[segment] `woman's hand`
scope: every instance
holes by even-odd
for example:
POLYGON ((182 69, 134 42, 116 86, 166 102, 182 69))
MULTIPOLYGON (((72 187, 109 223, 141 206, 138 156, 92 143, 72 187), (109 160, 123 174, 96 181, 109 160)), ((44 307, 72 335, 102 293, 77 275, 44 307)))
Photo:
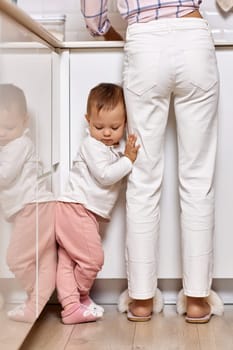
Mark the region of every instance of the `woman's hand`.
POLYGON ((107 33, 104 35, 104 39, 107 41, 123 41, 123 39, 121 35, 117 32, 116 33, 115 29, 111 26, 107 33))

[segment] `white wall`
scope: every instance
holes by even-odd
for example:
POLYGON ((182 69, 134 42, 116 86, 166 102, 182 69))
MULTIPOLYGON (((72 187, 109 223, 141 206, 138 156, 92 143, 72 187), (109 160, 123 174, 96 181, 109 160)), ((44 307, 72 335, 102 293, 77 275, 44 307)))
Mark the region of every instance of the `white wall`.
MULTIPOLYGON (((25 10, 27 12, 33 14, 66 14, 66 41, 94 40, 87 32, 83 18, 80 9, 80 0, 39 0, 35 1, 29 0, 18 0, 18 6, 25 10)), ((122 33, 124 32, 125 24, 120 17, 115 4, 114 5, 114 1, 110 0, 109 4, 109 9, 112 23, 117 30, 122 33)))
MULTIPOLYGON (((34 1, 30 0, 18 0, 19 7, 23 8, 26 12, 34 14, 66 14, 66 41, 93 40, 87 32, 85 26, 83 18, 80 11, 80 0, 38 0, 34 1)), ((233 9, 227 14, 223 13, 217 6, 215 0, 203 0, 202 11, 205 18, 208 19, 210 26, 213 31, 214 37, 217 40, 228 40, 233 42, 233 9)), ((116 29, 123 34, 125 30, 126 24, 120 17, 116 5, 116 1, 112 0, 109 0, 109 10, 111 22, 116 29)))

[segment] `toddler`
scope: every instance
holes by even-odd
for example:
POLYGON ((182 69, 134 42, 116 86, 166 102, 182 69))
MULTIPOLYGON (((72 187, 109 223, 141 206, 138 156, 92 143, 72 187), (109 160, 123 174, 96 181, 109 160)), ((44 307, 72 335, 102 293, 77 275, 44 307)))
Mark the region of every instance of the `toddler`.
POLYGON ((136 158, 139 147, 136 143, 136 135, 129 135, 122 153, 122 144, 126 121, 126 114, 122 87, 109 83, 101 83, 90 91, 88 98, 86 119, 89 125, 89 129, 79 152, 74 160, 66 192, 60 197, 56 207, 56 236, 58 244, 58 255, 57 286, 58 298, 63 308, 61 315, 63 323, 68 324, 96 321, 103 313, 103 308, 95 304, 89 297, 89 293, 98 272, 102 268, 104 257, 99 230, 99 220, 109 220, 121 188, 123 178, 131 172, 132 166, 136 158))

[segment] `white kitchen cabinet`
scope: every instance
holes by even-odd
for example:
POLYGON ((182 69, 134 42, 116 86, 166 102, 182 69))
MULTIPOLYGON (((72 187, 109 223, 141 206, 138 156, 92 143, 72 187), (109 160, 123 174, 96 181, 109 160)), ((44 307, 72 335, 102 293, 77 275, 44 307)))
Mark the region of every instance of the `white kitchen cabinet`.
MULTIPOLYGON (((233 278, 233 256, 232 252, 233 238, 232 232, 233 222, 233 187, 232 183, 233 175, 233 121, 232 117, 233 105, 232 93, 233 87, 233 50, 225 48, 216 48, 221 83, 219 111, 219 143, 216 176, 216 222, 214 278, 233 278)), ((86 101, 89 90, 98 83, 103 82, 121 83, 121 76, 123 52, 121 48, 117 49, 89 49, 71 50, 70 55, 70 165, 85 133, 86 124, 84 116, 86 109, 86 101)), ((181 277, 180 237, 179 218, 179 206, 177 184, 177 165, 176 134, 173 108, 171 108, 165 143, 165 165, 164 180, 161 204, 161 221, 160 244, 159 279, 176 279, 181 277)), ((103 269, 99 274, 98 278, 125 278, 124 246, 125 228, 125 201, 123 193, 119 200, 110 223, 102 227, 103 241, 105 252, 105 263, 103 269)))

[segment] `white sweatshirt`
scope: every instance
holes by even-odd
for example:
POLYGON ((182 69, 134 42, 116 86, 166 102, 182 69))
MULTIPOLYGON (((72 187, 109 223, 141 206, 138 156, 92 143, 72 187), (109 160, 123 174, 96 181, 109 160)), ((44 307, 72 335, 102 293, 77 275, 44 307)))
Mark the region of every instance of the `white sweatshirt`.
POLYGON ((41 162, 37 159, 33 143, 28 134, 28 128, 22 136, 10 142, 4 146, 0 146, 0 207, 6 220, 8 220, 16 213, 23 208, 27 204, 31 203, 53 201, 55 196, 46 188, 47 184, 47 179, 44 177, 40 177, 42 174, 42 167, 41 162))
POLYGON ((120 190, 123 178, 130 173, 132 167, 132 163, 129 158, 128 158, 121 153, 121 146, 107 146, 89 135, 85 138, 80 150, 73 162, 73 167, 70 173, 69 181, 65 192, 59 199, 59 201, 80 203, 89 210, 106 219, 110 219, 111 212, 117 200, 120 190))

